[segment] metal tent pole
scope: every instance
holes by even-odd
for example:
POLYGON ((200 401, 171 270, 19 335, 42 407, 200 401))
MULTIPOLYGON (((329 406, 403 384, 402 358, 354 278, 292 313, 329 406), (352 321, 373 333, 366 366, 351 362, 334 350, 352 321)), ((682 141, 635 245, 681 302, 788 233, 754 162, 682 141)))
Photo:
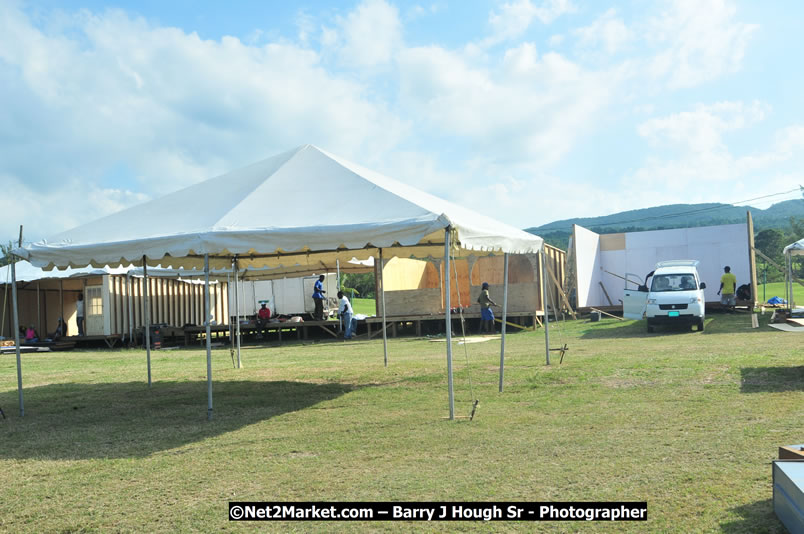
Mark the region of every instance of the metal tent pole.
POLYGON ((205 281, 204 304, 204 313, 206 332, 207 371, 208 407, 207 419, 211 420, 213 415, 212 392, 212 377, 211 354, 211 338, 210 315, 210 297, 209 274, 209 258, 208 253, 204 255, 204 271, 205 281))
POLYGON ((37 330, 39 337, 43 339, 48 336, 42 336, 42 330, 41 311, 40 306, 41 302, 40 289, 40 283, 41 282, 37 281, 37 292, 36 290, 37 296, 37 330))
POLYGON ((143 283, 144 305, 144 323, 145 339, 147 362, 147 367, 148 385, 150 388, 152 384, 151 363, 150 340, 150 306, 148 286, 148 279, 146 259, 145 255, 143 255, 143 274, 144 278, 143 283))
POLYGON ((506 336, 507 309, 508 293, 509 269, 509 254, 504 252, 504 284, 503 307, 502 314, 501 337, 500 369, 499 378, 499 392, 503 392, 504 368, 505 342, 506 336))
POLYGON ((547 280, 548 273, 547 272, 546 255, 543 246, 540 257, 542 265, 542 270, 541 274, 542 280, 542 291, 543 295, 542 300, 542 304, 544 315, 545 340, 546 360, 546 365, 550 365, 550 354, 549 331, 549 315, 547 307, 547 297, 548 295, 547 280))
MULTIPOLYGON (((340 260, 336 259, 336 283, 338 292, 342 291, 341 290, 341 281, 339 261, 340 260)), ((343 332, 343 321, 340 312, 340 302, 338 305, 339 313, 338 312, 339 325, 339 332, 343 332)))
POLYGON ((133 347, 133 284, 131 274, 131 269, 126 274, 127 287, 127 291, 128 327, 128 343, 129 347, 133 347))
POLYGON ((63 287, 63 280, 59 278, 59 293, 60 309, 59 316, 62 322, 62 329, 61 336, 66 336, 66 322, 64 319, 64 310, 63 287))
POLYGON ((449 410, 449 419, 454 421, 454 396, 453 379, 452 350, 451 341, 452 337, 451 322, 451 306, 450 283, 450 227, 445 228, 445 256, 444 260, 445 306, 445 319, 447 355, 448 388, 449 410))
POLYGON ((239 278, 239 263, 236 256, 234 260, 235 280, 235 295, 236 317, 236 326, 237 348, 237 363, 238 369, 242 368, 241 357, 241 338, 240 317, 239 313, 240 309, 239 300, 240 289, 239 278))
POLYGON ((386 306, 384 288, 384 277, 383 272, 384 264, 382 247, 379 250, 379 263, 380 283, 382 307, 382 327, 383 337, 384 359, 384 364, 387 368, 388 362, 387 340, 386 321, 386 306))
MULTIPOLYGON (((22 383, 21 356, 20 345, 18 306, 18 301, 16 283, 16 273, 15 264, 16 262, 12 256, 11 261, 11 274, 12 292, 14 335, 16 352, 17 377, 20 417, 24 417, 24 405, 22 383)), ((20 245, 21 247, 21 238, 20 245)))
POLYGON ((231 322, 231 290, 232 286, 230 274, 227 271, 227 294, 228 312, 227 317, 229 340, 230 338, 230 354, 232 355, 232 359, 234 358, 235 342, 234 330, 235 326, 231 322))

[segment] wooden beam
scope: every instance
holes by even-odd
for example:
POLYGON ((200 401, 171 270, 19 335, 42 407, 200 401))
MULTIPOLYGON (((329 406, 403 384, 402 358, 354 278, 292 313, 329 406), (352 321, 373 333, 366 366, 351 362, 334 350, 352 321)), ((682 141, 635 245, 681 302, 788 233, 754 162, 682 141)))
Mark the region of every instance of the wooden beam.
MULTIPOLYGON (((506 321, 505 324, 519 329, 522 330, 528 331, 536 329, 533 327, 527 327, 506 321)), ((494 320, 498 323, 502 323, 502 319, 495 318, 494 320)))
POLYGON ((614 305, 602 281, 599 281, 599 284, 610 306, 614 306, 614 305))
POLYGON ((621 321, 625 321, 624 320, 623 318, 606 312, 596 308, 592 307, 589 308, 594 311, 595 311, 610 317, 617 319, 621 321))
POLYGON ((758 293, 757 281, 756 262, 755 254, 751 253, 755 248, 754 235, 754 228, 752 216, 749 209, 747 212, 747 228, 749 247, 750 247, 749 252, 750 283, 752 299, 752 309, 757 307, 758 301, 757 295, 758 293))
MULTIPOLYGON (((780 266, 767 256, 758 249, 754 248, 753 250, 773 266, 775 267, 783 273, 787 274, 786 269, 780 266)), ((791 275, 793 280, 800 284, 800 285, 804 286, 804 282, 798 279, 795 275, 791 275)))
POLYGON ((573 319, 577 319, 576 315, 570 304, 568 299, 556 277, 548 261, 546 264, 548 272, 559 294, 573 319))

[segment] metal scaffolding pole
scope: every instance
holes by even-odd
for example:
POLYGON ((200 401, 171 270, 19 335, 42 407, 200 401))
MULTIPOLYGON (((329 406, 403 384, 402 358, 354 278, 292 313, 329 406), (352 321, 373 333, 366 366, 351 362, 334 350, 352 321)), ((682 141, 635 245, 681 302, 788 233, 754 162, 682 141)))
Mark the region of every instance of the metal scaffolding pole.
POLYGON ((542 270, 541 274, 542 280, 542 291, 543 293, 542 304, 544 315, 545 340, 546 360, 546 364, 550 366, 550 354, 549 331, 549 315, 547 305, 548 296, 547 275, 548 277, 546 260, 548 259, 542 246, 541 256, 542 270))
MULTIPOLYGON (((19 329, 18 302, 16 283, 16 277, 15 262, 12 257, 11 266, 12 300, 13 306, 12 312, 14 328, 14 335, 16 351, 16 358, 19 405, 20 417, 24 417, 24 404, 22 384, 21 355, 19 329)), ((20 233, 22 236, 22 227, 20 233)), ((20 247, 21 245, 21 237, 20 239, 20 247)))
POLYGON ((234 261, 235 281, 235 296, 236 318, 237 355, 237 365, 238 369, 242 368, 241 357, 241 340, 240 317, 239 313, 240 309, 239 298, 240 291, 239 276, 239 263, 237 258, 235 257, 234 261))
POLYGON ((210 296, 209 273, 209 256, 208 253, 204 255, 204 274, 205 278, 204 307, 204 322, 206 330, 207 375, 208 401, 208 408, 207 419, 211 420, 213 415, 212 392, 212 377, 211 354, 211 337, 210 314, 210 296))
POLYGON ((506 336, 507 312, 508 290, 509 266, 509 253, 504 253, 504 288, 502 316, 501 335, 500 369, 499 378, 499 392, 503 392, 504 370, 505 342, 506 336))
POLYGON ((447 357, 448 387, 449 413, 449 419, 454 421, 454 398, 453 377, 452 350, 451 339, 452 341, 451 318, 450 272, 450 227, 445 228, 445 255, 444 259, 445 305, 445 318, 447 357))
POLYGON ((379 263, 380 285, 381 291, 382 313, 382 329, 383 337, 384 359, 384 364, 386 368, 388 364, 387 338, 386 323, 386 306, 384 288, 384 281, 383 270, 384 264, 382 247, 379 250, 379 263))
POLYGON ((144 330, 146 350, 148 386, 151 387, 152 383, 151 364, 150 339, 150 306, 148 286, 149 286, 148 279, 146 259, 146 255, 143 255, 143 275, 144 279, 143 283, 144 299, 144 330))

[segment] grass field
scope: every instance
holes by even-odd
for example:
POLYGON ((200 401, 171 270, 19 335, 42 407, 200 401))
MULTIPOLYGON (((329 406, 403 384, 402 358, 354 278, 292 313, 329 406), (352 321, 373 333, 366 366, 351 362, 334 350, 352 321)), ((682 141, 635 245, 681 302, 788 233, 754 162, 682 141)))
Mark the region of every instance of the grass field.
MULTIPOLYGON (((784 299, 785 293, 784 282, 777 282, 764 285, 760 283, 757 288, 758 298, 762 302, 766 301, 774 296, 778 296, 784 299)), ((793 287, 793 291, 795 302, 798 306, 804 305, 804 286, 794 282, 793 287)))
POLYGON ((389 340, 389 367, 383 367, 382 341, 322 341, 243 349, 244 370, 233 370, 228 349, 213 351, 215 417, 206 421, 205 353, 201 348, 153 352, 153 388, 147 388, 143 350, 93 351, 23 355, 26 417, 18 418, 14 355, 0 356, 0 403, 9 419, 0 420, 0 530, 8 532, 188 532, 193 531, 350 532, 536 531, 575 532, 785 532, 771 510, 771 464, 779 446, 804 442, 804 354, 801 335, 766 328, 751 330, 748 314, 716 314, 708 317, 705 333, 666 331, 648 335, 642 322, 568 322, 550 332, 554 346, 566 342, 570 348, 562 365, 545 366, 541 331, 508 336, 504 393, 498 393, 499 343, 454 344, 456 413, 468 416, 473 392, 480 402, 475 420, 448 421, 444 341, 406 338, 389 340), (228 523, 227 502, 235 500, 298 501, 648 501, 648 523, 387 523, 228 523))
POLYGON ((351 301, 353 307, 353 311, 357 314, 365 314, 363 315, 371 316, 376 314, 376 308, 375 299, 360 298, 356 298, 351 301))

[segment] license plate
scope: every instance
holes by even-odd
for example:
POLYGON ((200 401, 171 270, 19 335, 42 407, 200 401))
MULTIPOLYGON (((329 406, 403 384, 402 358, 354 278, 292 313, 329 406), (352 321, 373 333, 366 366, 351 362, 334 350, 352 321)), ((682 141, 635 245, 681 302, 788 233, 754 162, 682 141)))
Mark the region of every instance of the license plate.
POLYGON ((669 317, 679 317, 680 313, 677 311, 670 311, 668 314, 669 317))

